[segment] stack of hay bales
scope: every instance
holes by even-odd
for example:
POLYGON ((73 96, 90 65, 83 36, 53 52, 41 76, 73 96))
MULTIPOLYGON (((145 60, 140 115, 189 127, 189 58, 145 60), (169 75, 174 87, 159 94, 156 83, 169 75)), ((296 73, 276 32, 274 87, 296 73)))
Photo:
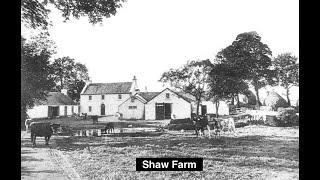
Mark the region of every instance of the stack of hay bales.
POLYGON ((255 95, 252 91, 248 90, 245 92, 244 93, 244 94, 247 98, 248 102, 246 103, 250 105, 255 105, 257 100, 255 95))
POLYGON ((269 92, 268 91, 268 95, 267 97, 264 101, 264 103, 265 105, 270 107, 274 110, 276 111, 279 107, 284 107, 284 108, 288 107, 288 104, 286 100, 277 93, 273 91, 269 92))

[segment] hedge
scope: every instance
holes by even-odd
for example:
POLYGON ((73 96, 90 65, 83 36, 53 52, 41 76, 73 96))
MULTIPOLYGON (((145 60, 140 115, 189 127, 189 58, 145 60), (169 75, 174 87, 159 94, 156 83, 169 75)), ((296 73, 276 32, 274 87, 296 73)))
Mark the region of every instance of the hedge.
POLYGON ((186 130, 194 130, 194 125, 189 123, 184 123, 180 124, 169 124, 168 127, 169 130, 183 130, 181 129, 186 130))
POLYGON ((193 122, 190 118, 186 118, 184 119, 172 119, 170 122, 170 124, 193 124, 193 122))
POLYGON ((279 111, 279 115, 276 119, 276 122, 277 126, 283 127, 290 126, 295 126, 299 125, 299 116, 296 114, 296 110, 294 108, 290 107, 288 108, 279 108, 278 113, 279 111))

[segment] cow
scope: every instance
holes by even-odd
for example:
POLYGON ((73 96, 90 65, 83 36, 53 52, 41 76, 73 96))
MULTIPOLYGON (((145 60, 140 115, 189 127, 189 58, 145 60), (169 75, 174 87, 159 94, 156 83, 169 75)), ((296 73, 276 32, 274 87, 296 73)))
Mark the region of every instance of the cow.
POLYGON ((221 135, 221 131, 226 131, 233 132, 234 136, 235 134, 235 127, 234 120, 233 118, 223 119, 216 119, 208 115, 207 117, 203 116, 198 116, 194 117, 193 121, 194 123, 194 127, 196 132, 197 138, 199 134, 201 137, 203 133, 204 136, 204 130, 207 129, 209 138, 211 138, 211 130, 215 131, 214 132, 215 138, 220 136, 221 135))
POLYGON ((196 116, 192 118, 194 126, 194 127, 197 137, 200 135, 201 137, 203 133, 204 136, 204 131, 208 124, 208 119, 200 116, 196 116))
POLYGON ((216 127, 216 132, 219 136, 221 132, 222 131, 232 133, 234 134, 232 135, 236 135, 235 129, 235 125, 234 120, 231 116, 231 118, 223 119, 216 119, 217 124, 216 127))
POLYGON ((110 123, 107 123, 104 130, 102 130, 106 133, 109 133, 114 132, 114 124, 112 122, 108 122, 110 123))
POLYGON ((30 125, 31 139, 31 143, 32 141, 33 146, 36 146, 36 136, 45 137, 45 145, 49 145, 49 140, 53 133, 57 133, 58 129, 60 128, 60 124, 57 124, 45 122, 32 122, 30 125))
POLYGON ((25 125, 27 134, 30 130, 29 129, 31 122, 32 124, 32 119, 29 119, 29 118, 25 120, 25 125))

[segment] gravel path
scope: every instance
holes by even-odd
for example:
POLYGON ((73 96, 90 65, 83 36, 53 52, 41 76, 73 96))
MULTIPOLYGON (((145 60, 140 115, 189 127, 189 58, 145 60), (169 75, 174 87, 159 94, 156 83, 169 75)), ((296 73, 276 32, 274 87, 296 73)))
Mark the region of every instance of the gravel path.
POLYGON ((55 138, 59 138, 53 136, 50 142, 49 147, 44 145, 44 137, 37 138, 37 147, 33 148, 30 139, 30 134, 23 131, 21 133, 21 179, 26 180, 42 179, 45 180, 77 180, 81 179, 78 174, 71 165, 68 160, 63 154, 63 153, 55 148, 55 138))

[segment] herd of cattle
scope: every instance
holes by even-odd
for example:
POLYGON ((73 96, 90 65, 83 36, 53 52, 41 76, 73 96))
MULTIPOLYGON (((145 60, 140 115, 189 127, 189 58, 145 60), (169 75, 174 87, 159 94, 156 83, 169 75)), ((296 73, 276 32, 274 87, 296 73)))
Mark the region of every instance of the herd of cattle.
MULTIPOLYGON (((199 136, 203 136, 206 129, 208 131, 208 135, 210 139, 211 137, 211 132, 213 132, 215 138, 220 136, 220 135, 222 131, 226 131, 234 134, 235 136, 235 125, 234 120, 233 118, 223 119, 214 118, 210 116, 194 116, 196 117, 192 117, 193 125, 197 137, 199 136)), ((26 131, 31 133, 31 141, 34 147, 36 144, 36 138, 37 136, 46 138, 45 139, 45 144, 49 146, 49 143, 50 137, 60 131, 61 133, 61 125, 59 124, 44 122, 33 122, 32 123, 30 119, 27 119, 25 123, 26 129, 26 131)), ((102 129, 102 133, 114 133, 114 128, 115 128, 113 123, 107 123, 104 129, 102 129)))
POLYGON ((215 138, 220 136, 222 131, 227 132, 233 133, 233 135, 236 135, 235 128, 235 123, 233 118, 221 119, 215 118, 211 116, 207 115, 209 116, 196 116, 192 118, 194 126, 195 131, 197 136, 201 136, 204 135, 204 130, 207 129, 209 138, 211 138, 211 131, 215 132, 214 133, 214 136, 215 138))

